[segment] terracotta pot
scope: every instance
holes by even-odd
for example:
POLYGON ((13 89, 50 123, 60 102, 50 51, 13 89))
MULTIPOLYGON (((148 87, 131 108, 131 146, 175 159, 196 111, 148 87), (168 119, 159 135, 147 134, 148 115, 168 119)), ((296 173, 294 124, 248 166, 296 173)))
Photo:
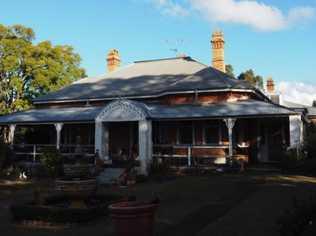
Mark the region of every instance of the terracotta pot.
POLYGON ((141 202, 137 202, 122 202, 110 205, 109 208, 112 220, 114 224, 115 230, 117 236, 129 236, 133 235, 142 236, 152 236, 153 234, 154 222, 154 218, 155 214, 158 204, 147 203, 141 202))

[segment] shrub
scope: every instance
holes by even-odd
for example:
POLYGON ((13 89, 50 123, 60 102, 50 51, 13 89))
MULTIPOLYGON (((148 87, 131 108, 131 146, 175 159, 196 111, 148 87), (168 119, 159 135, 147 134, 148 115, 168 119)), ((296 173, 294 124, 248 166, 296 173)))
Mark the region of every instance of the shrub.
POLYGON ((298 149, 292 148, 294 149, 290 149, 284 152, 281 158, 280 167, 285 170, 291 170, 295 169, 301 165, 306 158, 306 156, 303 150, 304 149, 298 149))
POLYGON ((10 149, 9 151, 9 146, 1 141, 0 142, 0 170, 3 169, 6 163, 9 159, 10 149))
POLYGON ((315 124, 310 124, 309 126, 308 124, 307 131, 305 136, 305 140, 304 147, 308 154, 308 158, 316 158, 316 128, 315 124))
POLYGON ((55 149, 47 148, 48 149, 44 149, 42 154, 40 156, 40 160, 42 164, 47 171, 51 177, 55 177, 59 175, 61 173, 62 167, 62 157, 60 153, 55 149))
POLYGON ((154 175, 159 175, 168 174, 170 171, 170 166, 168 162, 166 161, 159 161, 159 159, 158 158, 154 158, 151 165, 151 174, 154 175))
POLYGON ((11 205, 10 209, 13 216, 13 220, 17 222, 24 221, 40 221, 56 223, 77 223, 90 221, 99 217, 108 215, 108 206, 111 204, 122 201, 126 201, 129 200, 120 195, 116 194, 100 194, 86 200, 87 208, 75 208, 69 207, 70 202, 74 199, 69 199, 69 197, 64 195, 54 195, 49 197, 44 200, 44 205, 37 205, 33 202, 29 202, 22 204, 15 204, 11 205))

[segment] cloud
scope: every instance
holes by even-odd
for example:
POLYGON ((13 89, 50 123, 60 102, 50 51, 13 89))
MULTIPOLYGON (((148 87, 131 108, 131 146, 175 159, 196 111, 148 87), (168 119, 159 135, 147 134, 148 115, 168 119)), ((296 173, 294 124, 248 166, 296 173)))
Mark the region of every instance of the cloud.
POLYGON ((291 25, 312 18, 315 14, 315 9, 307 6, 301 7, 303 6, 296 7, 289 10, 288 14, 284 13, 277 7, 268 5, 258 1, 242 0, 243 1, 231 0, 190 0, 193 7, 205 15, 208 20, 215 22, 222 22, 242 24, 250 26, 255 29, 262 31, 273 31, 285 29, 291 25))
POLYGON ((277 84, 277 91, 282 95, 282 99, 285 100, 305 105, 312 105, 314 99, 315 101, 316 99, 316 87, 315 85, 307 84, 300 82, 291 82, 283 81, 277 84))
POLYGON ((183 6, 178 3, 176 3, 171 0, 154 0, 154 2, 159 9, 161 9, 164 14, 175 16, 185 16, 189 15, 189 11, 183 6))
POLYGON ((307 20, 312 19, 315 15, 315 9, 311 7, 297 7, 290 10, 288 16, 288 20, 289 24, 294 23, 294 24, 299 21, 303 20, 307 20))
POLYGON ((315 15, 315 10, 313 7, 305 6, 300 6, 290 9, 287 14, 277 7, 266 4, 265 3, 253 0, 187 0, 184 2, 189 3, 190 6, 178 3, 175 3, 175 0, 153 0, 156 4, 164 13, 175 16, 178 15, 184 16, 189 15, 190 10, 198 12, 205 16, 208 21, 217 23, 217 22, 241 24, 249 26, 257 30, 264 31, 275 31, 285 29, 299 23, 301 23, 314 17, 315 15))

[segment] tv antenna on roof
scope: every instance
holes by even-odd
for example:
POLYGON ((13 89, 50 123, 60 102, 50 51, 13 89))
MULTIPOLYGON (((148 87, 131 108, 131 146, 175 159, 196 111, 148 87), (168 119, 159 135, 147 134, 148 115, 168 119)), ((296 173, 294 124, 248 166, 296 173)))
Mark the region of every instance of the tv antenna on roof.
POLYGON ((171 48, 170 51, 175 52, 173 53, 178 54, 178 49, 176 48, 171 48))
POLYGON ((171 51, 177 56, 180 54, 184 54, 180 52, 182 51, 178 49, 184 44, 184 40, 182 39, 170 40, 166 39, 168 40, 165 40, 165 42, 169 47, 173 47, 168 49, 171 51))

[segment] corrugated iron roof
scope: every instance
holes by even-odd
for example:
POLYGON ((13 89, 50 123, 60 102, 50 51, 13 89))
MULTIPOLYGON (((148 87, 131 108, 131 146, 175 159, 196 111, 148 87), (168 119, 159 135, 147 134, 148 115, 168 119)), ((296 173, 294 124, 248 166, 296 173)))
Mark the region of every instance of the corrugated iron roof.
POLYGON ((38 109, 33 109, 21 112, 12 113, 8 115, 0 116, 0 124, 10 124, 21 123, 25 124, 30 123, 45 123, 68 122, 72 122, 81 121, 79 122, 94 121, 95 117, 99 114, 103 107, 72 107, 70 108, 60 108, 38 109))
POLYGON ((136 62, 130 65, 121 68, 111 73, 101 76, 82 79, 56 92, 50 93, 44 96, 34 99, 34 102, 63 101, 72 100, 107 99, 112 99, 117 97, 121 97, 125 98, 137 96, 156 96, 165 93, 179 91, 206 90, 227 89, 247 89, 256 90, 249 83, 235 79, 211 67, 209 67, 189 57, 178 57, 159 60, 144 61, 136 62))
MULTIPOLYGON (((244 100, 246 101, 231 102, 203 105, 199 104, 195 105, 187 104, 189 105, 173 105, 147 104, 139 102, 131 101, 132 105, 144 110, 148 115, 148 119, 152 119, 156 120, 163 119, 185 119, 208 118, 239 117, 253 117, 276 116, 285 116, 297 114, 297 113, 278 105, 266 102, 254 100, 244 100)), ((35 109, 23 112, 19 112, 4 116, 0 116, 0 124, 23 123, 45 123, 68 122, 79 122, 94 121, 104 107, 70 107, 68 108, 35 109)))

